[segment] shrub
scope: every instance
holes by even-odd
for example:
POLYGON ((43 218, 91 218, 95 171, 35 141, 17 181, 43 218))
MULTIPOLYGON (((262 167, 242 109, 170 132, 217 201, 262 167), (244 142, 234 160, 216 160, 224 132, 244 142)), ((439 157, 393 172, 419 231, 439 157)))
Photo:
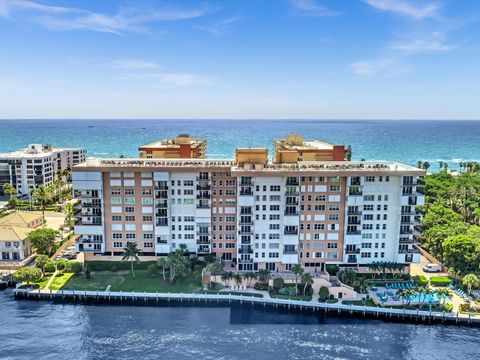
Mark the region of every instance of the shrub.
POLYGON ((260 282, 256 282, 254 286, 254 287, 256 290, 267 291, 268 289, 268 283, 260 282))
POLYGON ((114 264, 110 267, 110 271, 113 272, 117 272, 118 270, 118 268, 116 264, 114 264))
POLYGON ((451 281, 450 277, 446 276, 434 276, 430 278, 430 282, 432 286, 448 286, 451 282, 451 281))
POLYGON ((453 310, 453 304, 449 303, 445 303, 443 306, 443 309, 447 312, 452 312, 453 310))
POLYGON ((422 286, 426 286, 428 283, 428 279, 423 275, 418 275, 413 277, 413 280, 417 285, 422 286))
POLYGON ((273 286, 274 290, 279 291, 277 290, 285 286, 283 285, 285 284, 283 278, 275 278, 273 281, 273 286))
POLYGON ((338 271, 339 271, 339 267, 337 265, 331 264, 327 264, 326 267, 326 271, 332 276, 336 276, 338 271))
POLYGON ((57 266, 57 270, 61 271, 65 270, 66 266, 66 265, 65 261, 58 261, 56 265, 57 266))
POLYGON ((282 295, 295 296, 296 294, 295 287, 283 287, 278 290, 278 293, 282 295))
POLYGON ((86 279, 90 279, 91 277, 91 273, 88 267, 86 267, 84 273, 86 279))
POLYGON ((78 262, 73 262, 75 263, 72 263, 71 267, 71 271, 74 273, 78 273, 82 271, 82 264, 78 262))
POLYGON ((157 274, 157 266, 154 264, 150 264, 149 266, 148 264, 147 270, 150 276, 155 277, 157 274))
POLYGON ((45 273, 46 272, 52 273, 56 271, 56 267, 54 262, 50 259, 49 259, 44 266, 45 273))
POLYGON ((319 288, 319 297, 320 301, 326 301, 328 298, 330 294, 329 289, 327 287, 323 286, 319 288))
POLYGON ((210 290, 219 290, 223 289, 224 286, 220 283, 215 282, 211 282, 209 286, 210 288, 210 290))

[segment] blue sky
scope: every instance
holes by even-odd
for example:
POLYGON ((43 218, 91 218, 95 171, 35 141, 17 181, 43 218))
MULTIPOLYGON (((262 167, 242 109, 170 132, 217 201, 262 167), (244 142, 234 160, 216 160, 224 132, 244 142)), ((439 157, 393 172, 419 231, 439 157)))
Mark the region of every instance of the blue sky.
POLYGON ((279 119, 480 119, 480 0, 296 0, 154 1, 0 0, 0 118, 129 118, 279 119))

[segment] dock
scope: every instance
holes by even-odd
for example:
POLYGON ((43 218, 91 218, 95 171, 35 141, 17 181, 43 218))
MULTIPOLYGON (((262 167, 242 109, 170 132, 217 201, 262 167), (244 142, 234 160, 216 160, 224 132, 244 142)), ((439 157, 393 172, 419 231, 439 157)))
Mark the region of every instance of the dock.
POLYGON ((242 295, 191 293, 162 293, 95 291, 61 290, 56 291, 35 289, 37 290, 19 288, 14 290, 15 299, 40 300, 64 303, 101 304, 147 306, 172 306, 176 305, 187 306, 208 306, 212 307, 229 306, 233 304, 242 304, 256 306, 270 307, 295 311, 315 313, 322 313, 330 315, 374 319, 396 322, 474 326, 480 326, 480 317, 468 314, 392 308, 375 307, 334 303, 327 303, 315 301, 306 301, 255 297, 242 295))

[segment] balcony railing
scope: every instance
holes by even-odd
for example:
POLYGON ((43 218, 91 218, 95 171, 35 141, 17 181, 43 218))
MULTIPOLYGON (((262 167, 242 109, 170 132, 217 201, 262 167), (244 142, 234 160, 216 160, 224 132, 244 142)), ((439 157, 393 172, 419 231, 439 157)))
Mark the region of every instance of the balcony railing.
POLYGON ((294 229, 296 230, 284 230, 284 235, 298 235, 298 229, 294 229))
POLYGON ((286 185, 289 186, 297 186, 299 185, 299 181, 298 178, 294 178, 296 179, 287 179, 286 181, 286 185))
POLYGON ((357 249, 346 249, 345 252, 347 254, 360 254, 360 248, 355 248, 357 249))
POLYGON ((239 250, 239 253, 242 254, 251 254, 253 253, 253 249, 249 248, 242 248, 242 246, 239 250))
POLYGON ((253 196, 253 192, 250 190, 251 191, 245 190, 241 190, 239 194, 241 196, 253 196))
POLYGON ((361 223, 361 221, 359 220, 348 220, 347 224, 350 225, 360 225, 361 223))
POLYGON ((349 231, 347 230, 346 234, 349 235, 361 235, 361 231, 359 230, 353 231, 349 231))
POLYGON ((196 189, 201 191, 202 190, 210 190, 210 184, 198 184, 196 187, 196 189))
POLYGON ((162 218, 160 219, 156 219, 156 226, 168 226, 168 219, 166 218, 162 218))
POLYGON ((297 250, 284 250, 283 253, 285 255, 292 255, 297 254, 297 250))
POLYGON ((421 252, 417 249, 399 249, 398 253, 401 254, 416 254, 421 252))
POLYGON ((199 194, 195 197, 198 199, 210 199, 210 193, 202 193, 200 194, 199 194))
POLYGON ((362 215, 362 211, 356 210, 357 211, 352 211, 348 210, 347 213, 347 215, 362 215))
POLYGON ((284 213, 285 216, 298 216, 299 214, 296 210, 295 212, 289 211, 287 212, 286 210, 284 213))

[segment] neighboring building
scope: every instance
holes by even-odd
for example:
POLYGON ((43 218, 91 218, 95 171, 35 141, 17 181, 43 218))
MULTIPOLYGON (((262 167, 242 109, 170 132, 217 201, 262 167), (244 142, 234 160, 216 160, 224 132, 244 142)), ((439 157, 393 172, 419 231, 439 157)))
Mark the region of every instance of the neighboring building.
POLYGON ((139 148, 139 158, 168 158, 172 159, 183 158, 206 158, 207 141, 202 139, 196 139, 190 138, 190 136, 186 134, 181 134, 175 138, 161 140, 150 144, 144 145, 139 148))
POLYGON ((330 263, 348 266, 365 266, 375 261, 387 261, 407 263, 419 261, 419 254, 412 244, 420 219, 415 207, 423 204, 422 179, 426 172, 417 168, 393 162, 321 161, 304 161, 281 163, 269 163, 266 149, 258 148, 250 149, 237 149, 236 160, 185 159, 90 159, 73 169, 73 185, 82 203, 81 221, 75 226, 75 232, 81 236, 77 244, 78 251, 84 251, 86 260, 120 260, 126 241, 135 241, 142 251, 141 260, 151 260, 168 254, 185 244, 190 252, 202 255, 212 253, 227 262, 232 261, 241 272, 265 268, 275 271, 290 270, 293 264, 300 263, 308 270, 322 270, 330 263))
POLYGON ((86 150, 79 148, 53 148, 49 145, 35 144, 31 144, 25 149, 9 153, 0 154, 0 195, 3 195, 3 185, 8 182, 15 187, 20 195, 30 195, 30 192, 39 185, 43 185, 48 186, 58 179, 58 172, 66 168, 70 168, 85 161, 86 155, 86 150))
POLYGON ((0 247, 1 261, 21 261, 27 258, 31 255, 31 248, 28 239, 28 235, 33 229, 42 225, 42 214, 35 212, 23 212, 19 211, 10 214, 0 219, 0 247))
POLYGON ((26 228, 36 228, 43 224, 43 218, 41 212, 25 211, 16 211, 11 213, 4 217, 0 218, 0 225, 9 225, 26 228))
POLYGON ((301 135, 293 134, 289 134, 285 140, 275 140, 275 146, 274 163, 296 163, 299 161, 342 161, 351 159, 351 148, 343 145, 337 145, 315 140, 305 140, 301 135))

